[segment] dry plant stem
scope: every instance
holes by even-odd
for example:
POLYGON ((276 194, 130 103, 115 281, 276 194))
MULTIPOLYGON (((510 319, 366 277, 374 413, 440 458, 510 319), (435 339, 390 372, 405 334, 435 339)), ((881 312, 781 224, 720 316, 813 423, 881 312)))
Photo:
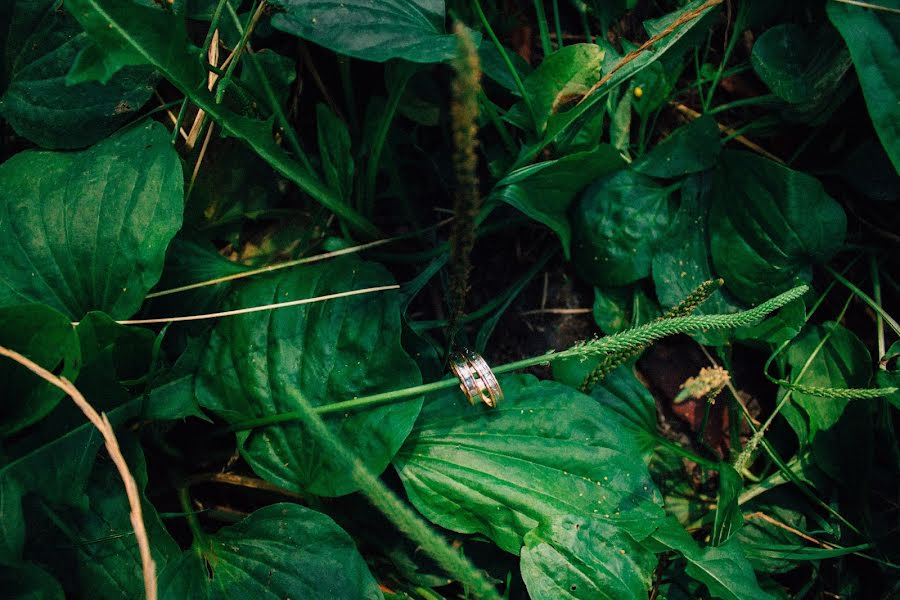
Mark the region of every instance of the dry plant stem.
POLYGON ((787 531, 819 546, 826 549, 834 549, 837 547, 827 542, 821 541, 798 530, 778 521, 762 512, 755 512, 744 516, 744 520, 749 521, 752 519, 757 518, 787 531))
MULTIPOLYGON (((751 150, 769 159, 782 164, 786 164, 784 160, 771 153, 742 135, 738 135, 736 130, 716 121, 716 124, 720 131, 730 136, 737 142, 751 150)), ((702 115, 700 113, 682 104, 673 104, 677 111, 694 121, 702 115)))
MULTIPOLYGON (((122 325, 132 325, 155 324, 190 321, 232 316, 300 305, 357 295, 399 289, 400 285, 386 285, 325 295, 312 298, 308 298, 291 301, 211 313, 173 317, 115 321, 122 325)), ((72 323, 77 326, 77 321, 72 323)))
POLYGON ((579 103, 583 102, 592 94, 604 84, 611 79, 616 72, 634 60, 641 54, 656 43, 669 35, 682 25, 695 19, 702 15, 706 10, 722 3, 725 0, 709 0, 694 10, 684 14, 673 22, 664 30, 658 34, 652 37, 637 48, 624 56, 620 62, 596 83, 585 93, 579 103))
POLYGON ((453 64, 457 73, 452 86, 453 96, 451 111, 454 146, 453 163, 456 186, 454 198, 454 219, 450 241, 451 250, 450 264, 448 337, 451 346, 464 312, 471 270, 471 253, 474 245, 476 221, 481 205, 476 168, 477 129, 478 105, 477 97, 480 90, 480 66, 478 56, 469 32, 458 22, 455 27, 459 54, 453 64))
POLYGON ((837 2, 869 9, 882 11, 891 13, 900 14, 900 9, 887 7, 882 5, 856 0, 834 0, 837 2))
POLYGON ((75 386, 65 378, 55 375, 16 351, 0 346, 0 354, 9 358, 20 364, 69 395, 78 407, 103 436, 107 450, 123 481, 131 511, 130 518, 139 549, 142 566, 146 600, 157 600, 156 566, 151 554, 148 536, 144 525, 139 491, 136 483, 121 452, 111 424, 105 414, 97 413, 75 386))

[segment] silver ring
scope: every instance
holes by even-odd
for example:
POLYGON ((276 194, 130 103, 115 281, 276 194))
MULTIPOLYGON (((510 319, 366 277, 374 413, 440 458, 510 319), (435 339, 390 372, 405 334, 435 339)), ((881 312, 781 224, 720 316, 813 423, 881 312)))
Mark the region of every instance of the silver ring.
POLYGON ((459 379, 461 389, 473 406, 477 397, 489 407, 494 408, 504 397, 502 390, 496 377, 484 359, 478 354, 466 348, 460 348, 451 354, 450 367, 455 376, 459 379))

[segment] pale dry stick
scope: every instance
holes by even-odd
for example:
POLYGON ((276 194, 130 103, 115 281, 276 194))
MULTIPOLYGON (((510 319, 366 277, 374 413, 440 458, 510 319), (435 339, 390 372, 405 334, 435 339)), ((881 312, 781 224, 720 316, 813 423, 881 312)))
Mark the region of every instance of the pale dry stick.
POLYGON ((891 13, 900 14, 900 9, 887 7, 882 5, 859 1, 860 0, 834 0, 837 2, 869 9, 887 12, 891 13))
POLYGON ((604 84, 611 79, 613 75, 625 66, 637 58, 645 51, 656 43, 669 35, 682 25, 699 17, 708 9, 723 3, 724 0, 709 0, 697 8, 682 15, 674 21, 665 29, 658 34, 649 39, 636 49, 625 55, 620 62, 596 83, 584 93, 582 98, 578 104, 582 103, 592 94, 604 84))
MULTIPOLYGON (((399 289, 399 285, 395 284, 348 291, 315 297, 251 307, 213 313, 172 317, 115 321, 119 324, 127 325, 161 324, 166 323, 192 321, 231 316, 313 303, 352 296, 383 291, 399 289)), ((77 321, 72 323, 77 326, 77 321)))
POLYGON ((758 518, 775 526, 783 529, 789 532, 815 544, 823 548, 831 550, 837 547, 827 542, 821 541, 798 530, 778 521, 762 512, 758 511, 744 516, 744 520, 748 521, 754 518, 758 518))
MULTIPOLYGON (((178 118, 170 109, 166 109, 165 112, 168 116, 174 126, 178 124, 178 118)), ((158 91, 154 90, 154 93, 163 106, 167 103, 158 91)), ((182 126, 180 127, 179 134, 186 140, 188 139, 189 135, 182 126)))
MULTIPOLYGON (((323 260, 354 253, 387 244, 396 240, 403 236, 383 239, 367 243, 294 260, 279 263, 204 281, 186 285, 147 294, 146 298, 149 299, 169 295, 257 275, 263 274, 300 265, 313 263, 323 260)), ((434 227, 438 227, 450 222, 452 218, 437 223, 434 227)))
POLYGON ((193 188, 208 147, 209 142, 210 142, 215 125, 211 123, 208 128, 196 162, 193 169, 189 185, 189 190, 193 188))
POLYGON ((589 308, 543 308, 539 309, 534 309, 520 312, 519 316, 526 316, 542 314, 567 315, 574 315, 589 314, 593 312, 593 309, 589 308))
MULTIPOLYGON (((187 139, 185 145, 188 150, 193 148, 196 142, 205 119, 205 112, 201 109, 196 114, 187 139)), ((207 53, 209 64, 218 68, 219 44, 219 30, 215 29, 207 53)), ((208 77, 208 90, 212 90, 218 78, 218 74, 213 72, 209 72, 208 77)), ((201 155, 197 162, 194 172, 195 177, 203 158, 203 153, 201 149, 201 155)), ((209 138, 209 134, 207 134, 207 139, 209 138)))
POLYGON ((131 511, 130 518, 138 545, 141 559, 146 600, 157 600, 156 566, 151 554, 148 536, 144 525, 139 491, 135 479, 131 474, 119 447, 113 428, 105 413, 98 413, 87 401, 77 388, 64 377, 57 376, 16 351, 0 346, 0 354, 9 358, 25 367, 43 379, 69 395, 78 407, 102 435, 108 452, 122 479, 131 511))
MULTIPOLYGON (((782 164, 786 164, 784 160, 766 150, 742 135, 736 135, 736 130, 716 121, 716 124, 720 131, 730 136, 737 142, 743 145, 749 149, 765 157, 782 164)), ((693 121, 703 115, 698 112, 682 104, 672 103, 676 110, 693 121)))

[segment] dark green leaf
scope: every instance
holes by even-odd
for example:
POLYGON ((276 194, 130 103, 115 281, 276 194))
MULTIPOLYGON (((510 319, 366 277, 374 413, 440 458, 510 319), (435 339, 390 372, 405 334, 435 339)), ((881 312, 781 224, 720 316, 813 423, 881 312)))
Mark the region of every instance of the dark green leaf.
POLYGON ((271 87, 276 101, 283 107, 287 104, 292 86, 297 77, 297 69, 294 60, 270 50, 264 50, 254 54, 253 60, 255 65, 245 64, 241 72, 240 78, 252 92, 257 101, 256 105, 261 114, 266 117, 272 115, 272 110, 266 97, 261 77, 264 77, 271 87))
POLYGON ((353 191, 354 164, 350 136, 346 124, 342 121, 324 104, 319 103, 316 110, 317 118, 319 152, 326 183, 343 198, 350 198, 353 191))
POLYGON ((665 232, 670 218, 669 197, 673 188, 661 187, 648 177, 629 170, 602 179, 588 188, 574 207, 573 222, 573 262, 580 275, 591 283, 602 287, 626 285, 649 275, 654 248, 665 232))
POLYGON ((714 165, 721 149, 719 131, 714 119, 705 115, 679 128, 657 145, 648 153, 633 164, 632 168, 639 173, 655 177, 670 178, 706 170, 714 165))
POLYGON ((785 23, 766 30, 754 43, 750 60, 756 73, 775 95, 794 106, 787 116, 815 123, 823 122, 832 111, 828 109, 836 106, 835 98, 842 102, 852 89, 844 78, 851 66, 850 55, 834 29, 818 24, 814 33, 794 23, 785 23))
POLYGON ((148 290, 157 282, 162 268, 166 247, 180 226, 183 201, 181 162, 164 127, 152 121, 146 125, 126 131, 83 151, 72 153, 28 151, 17 154, 0 167, 0 237, 10 242, 10 250, 0 268, 0 306, 31 301, 45 303, 76 320, 92 310, 102 310, 117 319, 127 318, 139 309, 148 290))
POLYGON ((752 514, 757 516, 747 519, 737 536, 743 547, 746 556, 756 570, 771 573, 783 573, 796 568, 805 558, 802 552, 810 546, 794 533, 776 525, 757 515, 763 515, 803 533, 807 530, 806 519, 801 513, 781 504, 759 506, 752 514))
POLYGON ((396 58, 422 63, 441 62, 456 56, 457 44, 455 37, 444 32, 444 2, 440 0, 275 0, 271 3, 284 11, 273 16, 272 25, 282 31, 313 42, 342 54, 369 61, 382 62, 396 58))
POLYGON ((620 168, 624 163, 616 150, 610 146, 604 145, 594 151, 571 154, 558 159, 543 162, 516 170, 511 173, 497 184, 498 196, 530 217, 552 229, 559 237, 567 258, 570 250, 571 230, 568 217, 568 211, 577 194, 592 181, 620 168))
POLYGON ((619 288, 594 288, 593 316, 595 321, 603 333, 610 335, 620 332, 626 329, 643 325, 660 316, 660 306, 646 294, 640 285, 619 288))
MULTIPOLYGON (((50 371, 72 380, 76 378, 81 366, 81 354, 78 339, 69 319, 47 306, 31 304, 0 308, 0 345, 20 353, 50 371)), ((0 437, 13 433, 43 418, 59 403, 64 394, 58 388, 42 380, 22 366, 8 358, 4 357, 0 359, 0 379, 3 383, 5 400, 0 405, 0 437)))
POLYGON ((512 107, 508 118, 540 133, 544 131, 551 116, 563 112, 580 99, 599 78, 604 56, 604 52, 595 44, 582 43, 567 46, 549 55, 523 82, 527 94, 533 111, 533 120, 523 102, 512 107))
MULTIPOLYGON (((420 384, 418 368, 400 346, 399 296, 393 291, 230 317, 218 323, 211 336, 196 387, 201 404, 231 422, 296 410, 298 393, 315 407, 372 393, 420 384)), ((243 456, 262 477, 289 489, 330 496, 352 493, 357 487, 342 465, 331 461, 302 423, 286 423, 239 434, 243 456)), ((261 278, 235 288, 226 305, 232 308, 263 305, 394 283, 391 277, 381 266, 346 258, 261 278)), ((383 471, 412 428, 421 406, 421 398, 328 418, 334 429, 375 474, 383 471)))
POLYGON ((900 60, 900 15, 883 10, 873 10, 830 0, 827 5, 828 17, 843 37, 849 49, 875 129, 895 168, 900 172, 900 71, 896 68, 900 60))
POLYGON ((531 598, 536 600, 579 599, 591 600, 598 599, 618 600, 631 598, 636 600, 646 598, 656 561, 655 556, 613 525, 600 519, 583 516, 564 515, 554 518, 526 534, 521 554, 522 575, 531 598))
POLYGON ((705 584, 713 597, 725 600, 771 600, 771 596, 760 589, 751 566, 743 554, 740 542, 736 539, 732 539, 720 546, 712 546, 702 549, 673 518, 669 517, 651 537, 653 541, 668 549, 678 552, 687 562, 686 572, 691 577, 705 584))
MULTIPOLYGON (((515 96, 520 96, 520 91, 495 45, 487 42, 479 46, 478 51, 481 68, 485 76, 493 80, 515 96)), ((519 55, 509 48, 503 48, 522 81, 532 72, 530 65, 519 55)))
POLYGON ((811 278, 811 266, 826 261, 842 246, 846 228, 846 217, 842 208, 825 193, 820 182, 812 177, 751 153, 726 151, 722 155, 715 183, 709 222, 712 259, 718 274, 724 278, 728 289, 744 302, 755 304, 811 278))
POLYGON ((713 527, 710 539, 711 546, 721 546, 739 531, 743 524, 743 514, 738 503, 740 494, 743 489, 743 483, 741 475, 731 466, 723 463, 719 469, 719 488, 717 496, 713 527))
POLYGON ((656 445, 657 415, 656 402, 646 387, 639 382, 631 368, 624 366, 616 369, 591 390, 591 395, 599 404, 607 422, 619 430, 633 435, 642 456, 648 457, 656 445))
MULTIPOLYGON (((6 60, 11 69, 9 84, 0 101, 0 112, 19 134, 43 147, 66 149, 87 146, 103 138, 131 119, 150 97, 153 87, 153 71, 145 67, 124 69, 118 73, 105 85, 94 82, 67 85, 66 76, 78 53, 89 44, 87 36, 70 14, 46 5, 43 17, 37 24, 30 22, 28 11, 21 7, 15 9, 16 18, 10 24, 11 29, 27 29, 29 36, 19 46, 7 48, 6 60)), ((52 3, 20 0, 16 4, 47 5, 52 3)))
POLYGON ((296 504, 280 503, 258 510, 237 524, 222 529, 208 537, 208 546, 202 549, 207 564, 202 563, 196 550, 190 549, 173 561, 160 574, 160 597, 164 600, 180 600, 188 598, 203 600, 238 598, 273 600, 286 598, 331 600, 340 598, 367 599, 381 599, 382 594, 350 537, 327 516, 296 504))
POLYGON ((65 596, 63 589, 55 578, 45 570, 32 563, 4 564, 0 563, 0 589, 7 600, 64 600, 65 596))
MULTIPOLYGON (((674 307, 706 281, 712 280, 718 276, 710 264, 708 244, 708 219, 710 200, 711 177, 705 175, 696 175, 685 179, 681 189, 681 205, 664 237, 653 256, 652 271, 657 297, 665 310, 674 307)), ((693 314, 726 314, 736 312, 743 308, 720 289, 714 292, 693 314)), ((707 345, 721 345, 730 338, 731 331, 711 331, 692 334, 695 339, 707 345)))
MULTIPOLYGON (((140 598, 144 592, 140 553, 133 531, 128 501, 120 473, 109 460, 96 461, 86 491, 88 500, 84 509, 38 501, 35 510, 38 514, 29 520, 29 531, 34 526, 36 534, 29 539, 29 551, 44 564, 50 565, 71 596, 101 599, 140 598)), ((146 528, 152 556, 160 570, 178 554, 178 547, 163 525, 154 508, 146 499, 142 499, 143 522, 146 528)), ((147 475, 143 455, 135 439, 120 432, 118 437, 125 458, 142 494, 147 482, 147 475)))
POLYGON ((430 396, 412 433, 394 460, 410 500, 426 517, 443 527, 460 532, 485 534, 506 551, 519 554, 524 534, 552 518, 567 515, 595 517, 640 538, 650 532, 662 516, 659 496, 640 457, 641 442, 632 433, 622 431, 607 419, 594 400, 562 384, 522 375, 501 378, 505 401, 494 409, 468 405, 457 389, 430 396))

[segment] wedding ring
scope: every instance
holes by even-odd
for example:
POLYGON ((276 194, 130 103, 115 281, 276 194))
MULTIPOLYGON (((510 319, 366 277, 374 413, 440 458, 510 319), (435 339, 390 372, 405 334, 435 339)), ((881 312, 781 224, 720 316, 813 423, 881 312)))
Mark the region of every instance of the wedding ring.
POLYGON ((460 388, 466 396, 470 404, 474 405, 477 398, 489 407, 494 408, 504 397, 498 381, 496 377, 484 359, 478 354, 466 348, 459 348, 451 354, 450 365, 451 370, 460 382, 460 388))

